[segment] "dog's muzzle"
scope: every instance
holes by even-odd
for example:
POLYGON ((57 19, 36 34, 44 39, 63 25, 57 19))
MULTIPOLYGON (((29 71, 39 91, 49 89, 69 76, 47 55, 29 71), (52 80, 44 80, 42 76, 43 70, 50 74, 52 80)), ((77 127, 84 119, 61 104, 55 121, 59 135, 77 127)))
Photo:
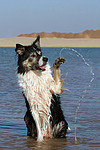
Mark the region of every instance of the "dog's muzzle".
POLYGON ((39 67, 41 71, 45 71, 46 69, 46 65, 48 61, 48 59, 49 58, 45 57, 42 56, 39 61, 39 67))

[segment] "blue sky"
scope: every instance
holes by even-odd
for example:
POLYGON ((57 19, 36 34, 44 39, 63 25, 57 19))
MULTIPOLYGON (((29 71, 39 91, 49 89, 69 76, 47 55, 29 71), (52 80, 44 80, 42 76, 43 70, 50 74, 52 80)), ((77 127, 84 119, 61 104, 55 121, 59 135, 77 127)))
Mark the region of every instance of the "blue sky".
POLYGON ((100 0, 0 0, 0 37, 2 38, 9 37, 13 37, 23 33, 44 32, 67 32, 67 33, 71 32, 75 33, 80 32, 82 32, 87 29, 93 29, 95 30, 100 29, 100 0))

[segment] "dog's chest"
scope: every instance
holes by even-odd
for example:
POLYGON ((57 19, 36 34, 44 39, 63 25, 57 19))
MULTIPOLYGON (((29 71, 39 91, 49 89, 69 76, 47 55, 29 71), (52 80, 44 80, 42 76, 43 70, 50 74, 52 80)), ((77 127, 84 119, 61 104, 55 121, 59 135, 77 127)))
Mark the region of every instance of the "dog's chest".
POLYGON ((42 107, 42 105, 44 105, 48 106, 50 103, 51 97, 52 95, 50 89, 51 91, 51 87, 53 83, 53 80, 52 75, 48 72, 46 72, 40 75, 35 74, 35 73, 31 71, 29 72, 28 73, 23 75, 19 75, 19 83, 22 88, 25 95, 30 104, 30 106, 37 105, 39 106, 37 107, 42 107))

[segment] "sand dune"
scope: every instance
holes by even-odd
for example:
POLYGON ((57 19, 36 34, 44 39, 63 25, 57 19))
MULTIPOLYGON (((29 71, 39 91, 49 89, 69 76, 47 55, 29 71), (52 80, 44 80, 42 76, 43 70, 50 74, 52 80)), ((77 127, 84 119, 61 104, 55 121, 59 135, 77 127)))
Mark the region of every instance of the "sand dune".
POLYGON ((38 33, 25 34, 21 34, 17 36, 20 37, 34 37, 34 38, 38 36, 36 35, 40 35, 42 39, 43 38, 54 38, 52 37, 61 38, 68 38, 66 39, 71 38, 100 38, 100 30, 95 30, 97 31, 91 30, 87 30, 81 33, 64 33, 56 32, 48 33, 44 32, 38 33))
MULTIPOLYGON (((41 47, 100 47, 100 39, 95 39, 81 38, 77 39, 79 38, 74 39, 58 38, 41 38, 41 47)), ((16 45, 16 43, 20 43, 24 45, 29 45, 33 42, 35 38, 29 37, 14 37, 10 38, 0 38, 0 47, 15 47, 16 45)))

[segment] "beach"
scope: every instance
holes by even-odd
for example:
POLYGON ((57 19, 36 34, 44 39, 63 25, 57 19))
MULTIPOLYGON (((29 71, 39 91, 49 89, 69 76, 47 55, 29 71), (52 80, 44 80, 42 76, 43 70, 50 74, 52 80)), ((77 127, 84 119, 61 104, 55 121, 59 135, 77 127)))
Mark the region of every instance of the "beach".
MULTIPOLYGON (((96 48, 100 47, 100 39, 84 38, 69 39, 61 38, 57 38, 53 37, 55 38, 41 38, 41 47, 88 47, 92 48, 93 47, 95 48, 98 47, 96 48)), ((0 47, 15 47, 17 42, 18 43, 25 45, 30 45, 35 39, 36 38, 28 37, 12 37, 8 38, 0 38, 0 47)))

